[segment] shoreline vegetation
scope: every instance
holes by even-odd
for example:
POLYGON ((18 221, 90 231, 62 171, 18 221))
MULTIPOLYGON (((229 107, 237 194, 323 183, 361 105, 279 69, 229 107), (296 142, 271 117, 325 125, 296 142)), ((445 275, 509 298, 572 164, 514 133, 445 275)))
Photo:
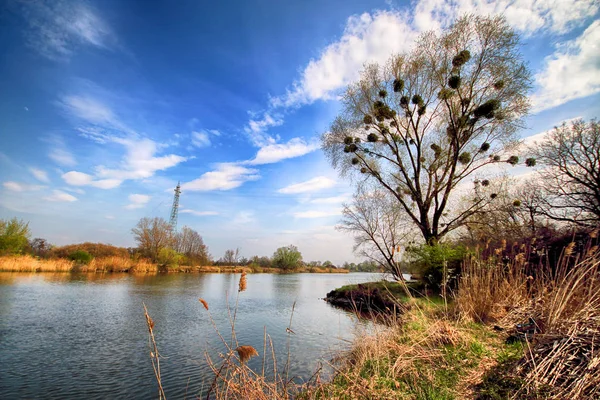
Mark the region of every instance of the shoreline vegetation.
MULTIPOLYGON (((240 279, 240 287, 233 309, 213 310, 205 300, 198 299, 212 320, 211 312, 226 312, 230 315, 231 337, 215 327, 215 334, 222 340, 224 348, 220 359, 205 358, 214 375, 206 399, 401 399, 432 400, 470 399, 479 400, 524 399, 591 399, 600 397, 600 350, 597 344, 600 339, 600 254, 596 232, 590 234, 587 243, 576 250, 575 241, 564 247, 556 264, 538 263, 523 253, 509 260, 501 256, 501 247, 488 256, 477 253, 469 254, 462 263, 462 274, 449 291, 436 294, 421 292, 418 284, 386 281, 345 286, 329 292, 328 299, 346 298, 345 309, 351 304, 359 317, 369 316, 377 322, 368 329, 360 330, 348 348, 323 361, 334 371, 329 379, 321 379, 322 364, 308 381, 296 382, 288 374, 289 359, 293 358, 288 345, 287 364, 282 368, 276 368, 273 343, 265 329, 265 348, 256 349, 236 339, 235 316, 247 285, 245 272, 240 279), (247 360, 251 357, 262 357, 262 372, 248 367, 247 360), (274 362, 273 366, 265 372, 265 363, 274 362)), ((159 344, 154 339, 154 327, 147 310, 146 314, 153 348, 151 356, 162 399, 169 395, 169 388, 163 388, 160 379, 159 344)), ((287 335, 293 334, 294 304, 287 335)))
POLYGON ((348 269, 332 267, 314 266, 299 267, 291 270, 285 270, 271 267, 249 266, 162 266, 144 259, 136 260, 124 257, 103 257, 95 258, 86 264, 71 260, 58 258, 54 259, 44 259, 28 255, 15 255, 11 256, 0 256, 0 272, 54 272, 77 273, 136 273, 140 274, 151 273, 277 273, 349 273, 348 269))

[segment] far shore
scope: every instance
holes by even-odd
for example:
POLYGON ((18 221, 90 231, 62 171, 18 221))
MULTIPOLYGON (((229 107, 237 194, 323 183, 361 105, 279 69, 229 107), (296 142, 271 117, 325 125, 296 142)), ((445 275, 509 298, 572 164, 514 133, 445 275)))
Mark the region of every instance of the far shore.
POLYGON ((65 259, 41 259, 27 255, 20 256, 6 256, 0 257, 0 272, 54 272, 77 273, 134 273, 138 274, 159 273, 280 273, 350 273, 348 269, 328 267, 303 267, 291 270, 285 270, 277 268, 253 266, 161 266, 143 259, 139 260, 133 260, 120 257, 107 257, 94 259, 88 264, 81 264, 65 259))

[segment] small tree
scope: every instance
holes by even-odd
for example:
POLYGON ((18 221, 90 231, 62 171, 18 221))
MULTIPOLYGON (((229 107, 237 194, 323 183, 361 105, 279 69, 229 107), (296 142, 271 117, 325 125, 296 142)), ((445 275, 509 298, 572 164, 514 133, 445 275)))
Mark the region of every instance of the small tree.
POLYGON ((272 262, 275 267, 286 270, 292 270, 300 267, 302 260, 302 256, 300 252, 296 246, 292 245, 287 246, 278 248, 274 253, 272 258, 272 262))
POLYGON ((239 257, 239 248, 234 249, 236 250, 230 249, 226 250, 224 255, 219 261, 221 264, 226 265, 236 265, 238 261, 239 257))
POLYGON ((27 250, 29 243, 30 230, 29 229, 29 224, 16 218, 13 218, 9 220, 0 219, 0 255, 5 254, 22 254, 27 250))
POLYGON ((584 226, 598 226, 600 222, 600 123, 595 119, 587 123, 581 120, 555 127, 544 141, 540 143, 535 151, 536 159, 544 168, 540 170, 545 192, 545 203, 540 212, 551 219, 575 223, 584 226))
POLYGON ((170 224, 162 218, 157 217, 153 218, 143 217, 138 223, 135 228, 131 229, 140 250, 145 257, 151 258, 154 262, 158 261, 159 254, 162 249, 170 247, 174 244, 174 236, 172 232, 170 224))
POLYGON ((476 196, 471 204, 460 212, 447 212, 451 195, 460 184, 482 170, 484 166, 501 162, 515 165, 520 161, 515 155, 504 159, 499 155, 509 150, 516 131, 523 126, 522 117, 527 113, 529 106, 527 95, 530 85, 530 74, 518 50, 519 38, 504 19, 469 16, 462 18, 440 35, 430 32, 421 36, 412 52, 393 56, 385 67, 374 65, 367 66, 358 82, 348 87, 343 98, 343 111, 322 139, 322 146, 332 164, 342 175, 372 182, 390 193, 427 243, 433 244, 455 229, 464 225, 466 220, 494 199, 486 195, 476 196))
POLYGON ((357 189, 351 204, 345 204, 342 213, 344 217, 336 229, 354 234, 355 243, 354 251, 360 256, 376 262, 386 271, 397 279, 402 279, 402 274, 397 258, 397 249, 410 234, 411 222, 406 220, 406 216, 397 201, 387 191, 379 189, 368 191, 364 185, 357 189))
POLYGON ((35 238, 30 241, 29 245, 33 254, 38 257, 47 257, 52 249, 52 245, 45 239, 41 238, 35 238))

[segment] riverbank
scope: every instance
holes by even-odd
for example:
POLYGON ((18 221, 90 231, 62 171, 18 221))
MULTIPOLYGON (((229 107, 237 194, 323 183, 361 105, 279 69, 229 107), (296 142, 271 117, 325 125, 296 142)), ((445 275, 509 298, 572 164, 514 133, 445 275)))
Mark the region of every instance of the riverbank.
POLYGON ((155 264, 143 259, 137 260, 121 257, 101 257, 93 259, 89 264, 79 264, 73 261, 65 259, 41 259, 27 255, 20 256, 6 256, 0 257, 0 272, 76 272, 87 273, 91 272, 106 273, 220 273, 330 273, 349 273, 347 269, 324 267, 304 267, 292 270, 283 270, 276 268, 266 268, 258 266, 180 266, 166 267, 155 264))
POLYGON ((374 305, 373 297, 394 303, 394 310, 402 309, 402 313, 392 312, 389 304, 380 306, 381 315, 388 315, 357 334, 349 349, 336 354, 329 362, 335 372, 328 382, 321 381, 318 376, 304 385, 289 387, 286 375, 277 376, 272 381, 254 372, 242 362, 225 365, 228 375, 222 381, 216 398, 231 399, 258 399, 268 392, 271 399, 429 399, 463 399, 486 400, 515 399, 562 399, 583 400, 600 398, 600 351, 597 344, 600 338, 600 254, 597 247, 589 247, 578 257, 568 251, 552 269, 541 265, 532 266, 521 256, 508 265, 493 258, 485 260, 472 257, 465 260, 458 286, 447 301, 429 297, 415 297, 396 283, 380 282, 346 286, 330 292, 329 299, 337 297, 360 298, 362 303, 374 305))

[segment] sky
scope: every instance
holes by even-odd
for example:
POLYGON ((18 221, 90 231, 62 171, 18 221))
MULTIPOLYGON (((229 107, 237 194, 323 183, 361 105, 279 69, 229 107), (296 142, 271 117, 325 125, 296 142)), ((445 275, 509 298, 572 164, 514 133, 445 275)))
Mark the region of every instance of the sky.
POLYGON ((355 261, 352 236, 337 230, 343 202, 350 199, 353 188, 332 169, 320 148, 319 139, 340 111, 339 95, 347 85, 357 79, 365 62, 385 62, 392 53, 410 50, 419 33, 443 29, 462 14, 502 15, 521 36, 523 55, 534 75, 534 85, 530 94, 533 108, 521 138, 538 138, 558 123, 575 118, 591 119, 600 115, 600 4, 595 0, 442 0, 398 1, 335 0, 157 1, 4 0, 0 2, 0 218, 17 217, 29 222, 33 237, 42 237, 57 245, 89 241, 134 247, 131 229, 143 217, 169 217, 175 185, 181 182, 178 228, 186 225, 200 232, 213 257, 220 258, 226 249, 239 248, 242 256, 272 255, 277 247, 296 244, 306 260, 355 261))

